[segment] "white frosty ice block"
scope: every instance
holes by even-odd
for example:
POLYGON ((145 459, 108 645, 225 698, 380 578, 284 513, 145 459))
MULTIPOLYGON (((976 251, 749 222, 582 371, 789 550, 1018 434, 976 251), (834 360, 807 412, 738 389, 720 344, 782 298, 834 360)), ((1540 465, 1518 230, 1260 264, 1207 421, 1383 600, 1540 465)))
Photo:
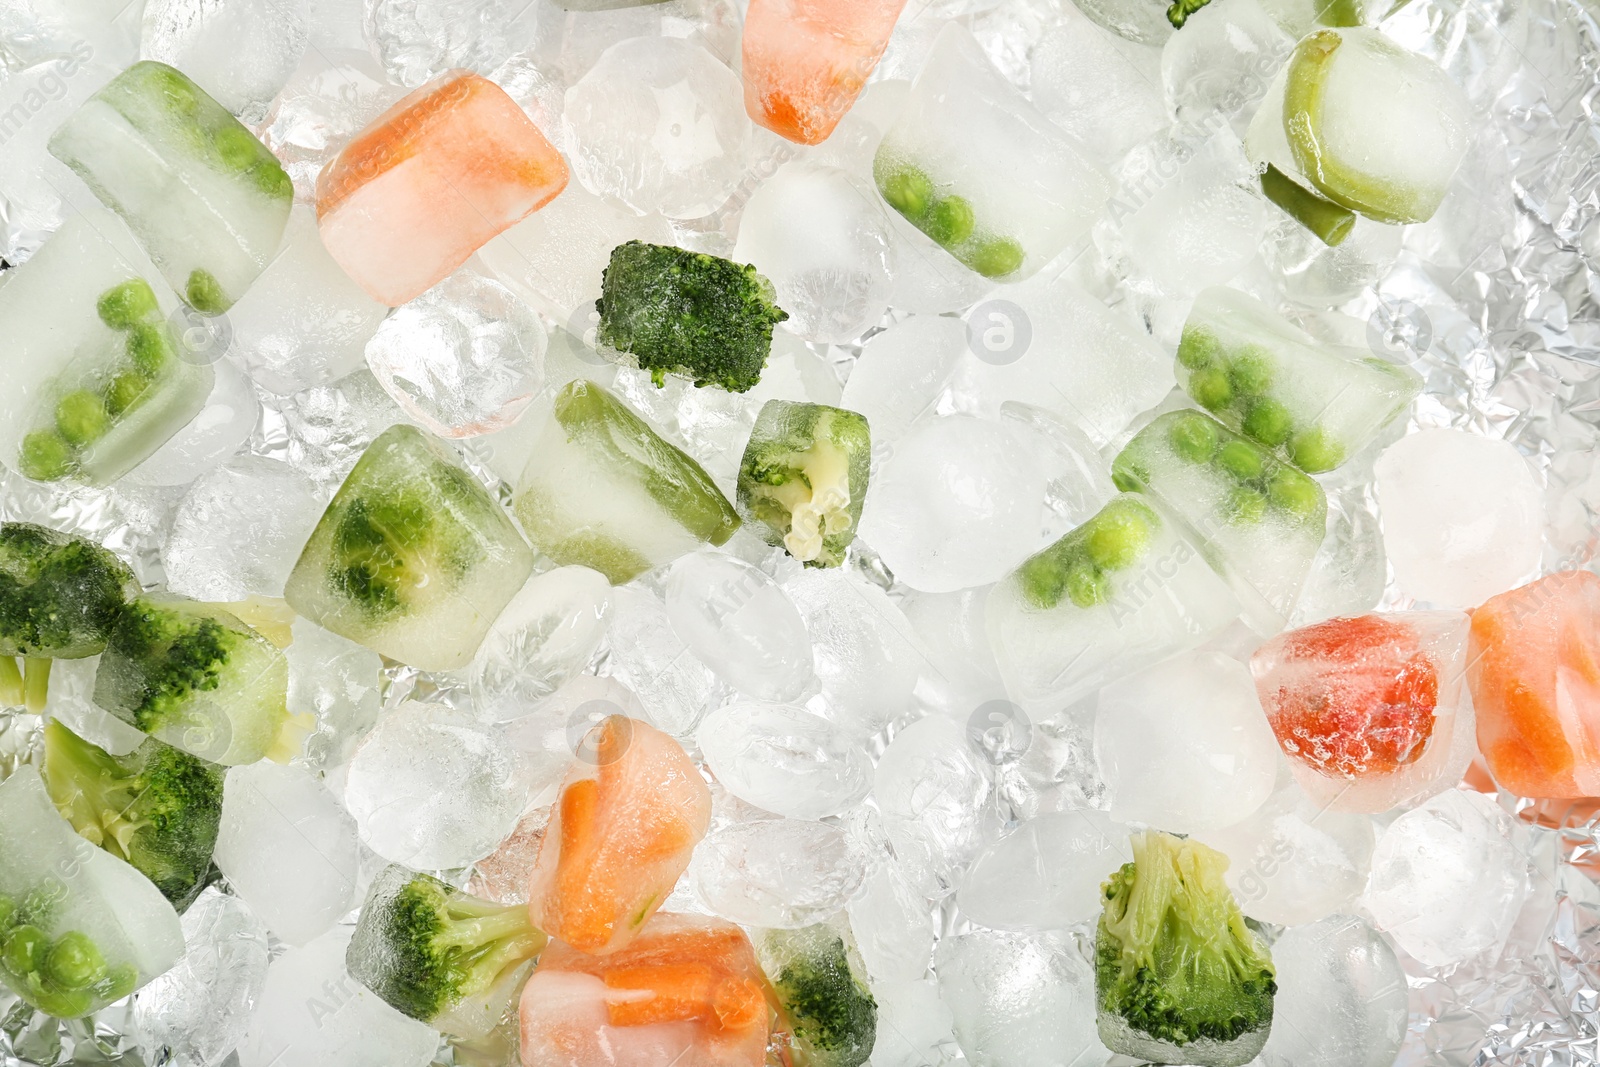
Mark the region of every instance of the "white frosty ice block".
POLYGON ((1308 476, 1198 411, 1182 410, 1163 414, 1135 435, 1113 462, 1113 481, 1124 491, 1143 491, 1159 501, 1167 512, 1181 522, 1208 562, 1226 579, 1243 606, 1245 621, 1260 634, 1272 634, 1281 630, 1294 607, 1308 571, 1325 534, 1326 500, 1322 488, 1308 476))
POLYGON ((176 301, 146 263, 142 272, 134 256, 123 254, 106 238, 122 228, 113 216, 72 217, 0 290, 0 335, 6 340, 6 355, 0 362, 0 461, 37 481, 70 477, 102 486, 122 476, 166 442, 202 408, 213 384, 213 369, 181 360, 165 317, 176 301))
POLYGON ((1239 602, 1170 519, 1135 494, 1120 494, 1093 517, 1029 559, 999 583, 987 598, 986 615, 990 640, 1009 696, 1025 707, 1055 711, 1118 678, 1197 645, 1239 613, 1239 602))
POLYGON ((86 841, 59 815, 36 770, 25 764, 0 785, 0 931, 6 948, 0 956, 0 980, 35 1008, 59 1017, 80 1018, 130 994, 170 968, 185 951, 179 917, 154 884, 128 864, 86 841))
POLYGON ((318 523, 286 584, 285 598, 295 610, 327 629, 423 670, 451 670, 468 665, 493 621, 530 574, 534 557, 501 507, 444 446, 413 426, 396 425, 383 432, 362 455, 318 523))
POLYGON ((49 152, 75 170, 98 196, 124 218, 172 286, 198 312, 214 315, 227 310, 259 275, 277 249, 290 211, 294 188, 276 158, 225 109, 178 70, 156 61, 135 63, 87 101, 51 138, 49 152))
POLYGON ((873 165, 878 190, 893 208, 972 270, 988 278, 1019 280, 1032 274, 1082 232, 1111 192, 1105 174, 1081 156, 1065 133, 1043 116, 992 66, 969 31, 953 22, 940 32, 903 112, 881 142, 873 165))
POLYGON ((1185 324, 1177 358, 1177 380, 1190 396, 1233 430, 1240 432, 1306 471, 1316 474, 1333 469, 1357 452, 1402 411, 1421 390, 1421 378, 1409 369, 1377 358, 1324 346, 1247 294, 1222 286, 1200 292, 1185 324))

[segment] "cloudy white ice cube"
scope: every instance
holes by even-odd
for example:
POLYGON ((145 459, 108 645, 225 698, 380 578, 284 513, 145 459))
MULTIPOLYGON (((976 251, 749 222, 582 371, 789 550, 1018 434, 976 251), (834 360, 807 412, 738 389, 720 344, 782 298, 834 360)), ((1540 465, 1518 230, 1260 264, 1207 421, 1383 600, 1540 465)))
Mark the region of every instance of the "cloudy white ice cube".
POLYGON ((613 591, 614 614, 609 633, 610 662, 609 671, 638 695, 652 724, 677 738, 692 734, 703 715, 725 689, 717 674, 694 654, 673 627, 670 615, 662 600, 644 588, 624 586, 613 591))
POLYGON ((1335 915, 1320 921, 1287 929, 1271 948, 1278 990, 1274 1003, 1274 1027, 1259 1057, 1264 1067, 1390 1067, 1407 1036, 1409 1017, 1407 976, 1389 943, 1363 920, 1349 915, 1335 915))
POLYGON ((1168 124, 1168 117, 1162 96, 1159 69, 1161 54, 1154 48, 1129 41, 1095 24, 1074 5, 1064 5, 1059 16, 1032 51, 1029 87, 1034 103, 1049 118, 1071 134, 1102 164, 1112 164, 1134 145, 1168 124))
POLYGON ((871 767, 864 754, 838 726, 799 706, 767 703, 733 703, 712 711, 702 722, 696 735, 703 757, 721 785, 742 800, 776 814, 803 819, 818 819, 837 814, 862 801, 872 785, 871 767))
POLYGON ((916 315, 893 324, 866 340, 845 384, 839 405, 867 417, 874 443, 880 450, 898 440, 919 417, 931 409, 955 372, 959 358, 967 346, 966 330, 960 321, 943 315, 916 315))
POLYGON ((961 726, 940 716, 919 720, 897 733, 877 764, 874 791, 886 833, 912 882, 928 897, 943 897, 954 889, 961 869, 972 860, 996 830, 995 814, 989 806, 993 786, 987 767, 961 726))
POLYGON ((584 669, 603 641, 611 613, 611 587, 602 575, 587 568, 574 566, 542 572, 529 579, 495 620, 475 656, 470 677, 474 706, 479 715, 502 722, 528 714, 536 703, 556 691, 584 669))
POLYGON ((957 891, 962 913, 981 925, 1000 930, 1060 930, 1095 917, 1103 906, 1101 884, 1124 863, 1132 861, 1127 829, 1094 808, 1044 813, 1025 822, 978 854, 957 891))
POLYGON ((820 922, 839 911, 859 891, 864 874, 863 859, 842 826, 802 819, 775 820, 729 824, 714 830, 696 847, 689 873, 702 904, 714 915, 750 926, 795 929, 820 922))
POLYGON ((725 682, 749 696, 770 701, 787 701, 799 698, 813 681, 811 642, 799 613, 777 582, 757 568, 729 554, 703 551, 683 556, 670 566, 662 582, 666 612, 674 630, 699 660, 714 670, 725 682))
POLYGON ((159 60, 184 70, 224 106, 247 123, 256 124, 266 117, 270 104, 294 72, 307 45, 312 3, 308 0, 153 0, 144 7, 141 51, 144 58, 159 60))

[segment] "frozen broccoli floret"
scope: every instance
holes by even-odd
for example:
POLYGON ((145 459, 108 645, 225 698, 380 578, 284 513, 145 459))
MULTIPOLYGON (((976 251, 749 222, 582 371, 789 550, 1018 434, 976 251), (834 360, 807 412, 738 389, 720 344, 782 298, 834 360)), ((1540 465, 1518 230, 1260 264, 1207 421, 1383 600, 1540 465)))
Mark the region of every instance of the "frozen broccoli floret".
POLYGON ((526 904, 501 905, 460 891, 431 876, 391 864, 373 881, 345 959, 350 974, 394 1008, 435 1028, 471 1040, 496 1026, 534 959, 547 943, 546 935, 531 925, 526 904))
POLYGON ((849 934, 848 926, 823 923, 799 929, 767 931, 755 940, 758 957, 776 995, 793 1046, 795 1067, 857 1067, 869 1059, 875 1043, 878 1009, 865 981, 865 970, 849 934))
POLYGON ((856 412, 814 404, 771 400, 761 409, 742 457, 737 486, 737 502, 744 519, 756 523, 764 539, 811 567, 839 566, 859 524, 869 477, 871 444, 867 420, 856 412))
POLYGON ((188 754, 153 737, 125 756, 114 756, 78 736, 57 720, 45 726, 43 779, 56 807, 82 837, 132 865, 151 880, 177 909, 185 909, 207 884, 221 814, 224 768, 188 754))
POLYGON ((130 965, 109 966, 101 948, 83 931, 69 930, 53 937, 49 933, 67 897, 66 887, 56 882, 39 886, 19 900, 0 894, 0 977, 27 1002, 45 1014, 61 1018, 77 1018, 88 1014, 97 1007, 128 995, 138 985, 138 971, 130 965))
POLYGON ((137 728, 205 760, 231 765, 254 762, 272 753, 289 718, 287 711, 287 660, 270 640, 225 609, 192 601, 141 597, 133 601, 118 615, 97 671, 94 702, 137 728))
POLYGON ((76 659, 96 655, 105 649, 109 629, 128 597, 138 595, 138 584, 129 568, 108 550, 83 539, 24 522, 0 523, 0 705, 26 704, 34 712, 44 709, 52 658, 76 659), (20 670, 13 657, 24 657, 25 667, 20 670))
POLYGON ((1252 1060, 1265 1044, 1271 1026, 1276 983, 1268 947, 1246 923, 1225 882, 1226 856, 1202 844, 1156 831, 1132 835, 1133 862, 1126 864, 1103 885, 1104 908, 1095 940, 1099 1037, 1111 1050, 1157 1063, 1236 1067, 1252 1060))
POLYGON ((774 287, 752 267, 679 248, 631 241, 615 248, 603 273, 597 339, 601 345, 632 356, 641 370, 649 371, 656 386, 662 386, 668 373, 692 378, 696 386, 716 385, 733 392, 745 392, 758 382, 770 350, 773 326, 789 316, 774 304, 774 287))

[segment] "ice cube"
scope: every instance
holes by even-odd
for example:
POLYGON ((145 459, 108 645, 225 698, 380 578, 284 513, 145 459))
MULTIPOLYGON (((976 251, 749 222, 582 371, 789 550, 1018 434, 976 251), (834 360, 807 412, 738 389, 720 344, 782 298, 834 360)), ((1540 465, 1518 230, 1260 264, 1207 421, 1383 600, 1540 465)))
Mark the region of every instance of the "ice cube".
POLYGON ((256 282, 227 313, 232 335, 228 353, 259 385, 282 396, 330 382, 361 367, 366 343, 388 312, 386 307, 369 297, 329 255, 318 236, 313 209, 296 205, 286 228, 283 244, 256 282))
POLYGON ((1060 414, 1100 446, 1119 435, 1137 414, 1157 405, 1171 390, 1174 379, 1169 356, 1123 308, 1109 308, 1064 276, 1051 277, 1048 271, 1023 284, 1005 289, 1002 298, 980 300, 966 315, 968 349, 973 358, 963 360, 955 388, 974 394, 979 411, 992 416, 1005 401, 1028 403, 1060 414))
POLYGON ((625 586, 614 590, 612 596, 615 613, 609 633, 610 671, 638 696, 652 724, 677 738, 691 735, 707 709, 727 698, 716 674, 693 654, 674 628, 663 602, 647 590, 625 586))
POLYGON ((1340 915, 1285 931, 1271 948, 1278 989, 1275 999, 1273 1027, 1259 1060, 1263 1067, 1387 1067, 1394 1062, 1408 1030, 1408 987, 1405 973, 1389 944, 1360 918, 1340 915))
POLYGON ((859 413, 822 405, 771 400, 761 407, 741 457, 737 486, 737 504, 751 531, 809 567, 829 567, 842 565, 861 519, 870 476, 872 441, 869 424, 859 413))
POLYGON ((1109 685, 1100 692, 1095 724, 1095 750, 1112 796, 1111 816, 1121 822, 1140 822, 1178 833, 1191 833, 1233 825, 1252 814, 1271 795, 1277 770, 1277 747, 1264 719, 1249 672, 1241 663, 1214 652, 1187 653, 1109 685))
POLYGON ((1174 653, 1195 647, 1238 615, 1238 602, 1171 519, 1131 493, 1116 497, 1091 518, 1023 563, 990 592, 985 608, 989 639, 1008 695, 1026 708, 1049 714, 1134 670, 1142 669, 1174 653))
POLYGON ((349 474, 367 448, 391 425, 407 422, 407 417, 364 366, 337 381, 303 391, 286 400, 281 408, 287 434, 286 461, 332 490, 349 474))
POLYGON ((369 650, 298 616, 292 623, 292 642, 285 651, 289 667, 288 707, 292 715, 314 715, 315 730, 305 741, 304 756, 307 764, 315 768, 334 768, 347 763, 356 743, 376 722, 379 714, 381 657, 369 650))
POLYGON ((211 887, 202 893, 181 917, 186 950, 174 967, 144 988, 135 1000, 133 1018, 144 1054, 152 1060, 160 1056, 179 1067, 212 1067, 222 1061, 243 1039, 253 1006, 263 992, 269 964, 267 929, 240 898, 211 887))
POLYGON ((976 1067, 1082 1067, 1104 1063, 1110 1055, 1098 1038, 1095 1021, 1094 973, 1071 936, 1056 932, 1020 933, 978 930, 941 940, 936 956, 940 996, 953 1015, 955 1036, 968 1061, 976 1067))
POLYGON ((250 126, 258 125, 266 116, 269 106, 297 67, 307 45, 312 0, 270 0, 266 4, 246 0, 152 0, 144 7, 141 57, 158 60, 184 70, 216 100, 250 126))
MULTIPOLYGON (((528 796, 547 798, 569 768, 575 755, 587 751, 585 739, 593 726, 613 714, 641 721, 649 721, 649 717, 638 697, 618 679, 584 674, 573 678, 554 693, 534 706, 531 711, 505 726, 504 738, 518 752, 521 778, 527 785, 528 796)), ((526 873, 524 869, 521 891, 526 896, 526 873)))
POLYGON ((564 96, 563 123, 577 179, 594 195, 616 198, 641 215, 657 212, 673 219, 694 219, 710 213, 727 200, 744 171, 752 127, 742 105, 742 91, 737 75, 701 45, 675 37, 634 37, 612 44, 564 96))
POLYGON ((689 874, 703 903, 713 914, 747 925, 795 929, 816 923, 838 912, 860 889, 864 876, 863 860, 844 829, 836 825, 800 819, 780 819, 728 825, 709 834, 696 850, 689 874))
POLYGON ((1540 533, 1543 522, 1542 490, 1531 467, 1510 443, 1459 430, 1438 428, 1407 435, 1384 451, 1374 467, 1386 549, 1399 589, 1418 600, 1465 610, 1524 582, 1536 572, 1540 557, 1540 533))
MULTIPOLYGON (((334 48, 320 45, 308 48, 300 64, 280 93, 268 124, 262 131, 263 140, 279 159, 295 185, 296 198, 302 205, 314 201, 318 174, 350 138, 407 93, 404 87, 391 82, 358 33, 355 41, 334 48)), ((329 0, 317 0, 313 14, 318 20, 329 13, 329 0)), ((353 21, 360 27, 365 19, 358 3, 353 21)), ((343 284, 360 290, 347 276, 343 284)), ((344 8, 350 0, 336 0, 344 8)))
POLYGON ((1369 286, 1373 286, 1392 269, 1400 253, 1402 229, 1358 216, 1345 239, 1331 248, 1301 222, 1283 215, 1269 231, 1262 249, 1264 259, 1282 280, 1285 295, 1294 302, 1315 307, 1333 307, 1348 301, 1369 286))
POLYGON ((1133 860, 1127 844, 1127 829, 1102 812, 1089 809, 1046 813, 1029 820, 985 849, 974 861, 957 891, 962 913, 980 925, 999 930, 1060 930, 1096 917, 1102 905, 1101 884, 1124 863, 1133 860))
POLYGON ((1177 361, 1179 383, 1195 401, 1229 426, 1310 473, 1328 472, 1359 452, 1421 392, 1422 381, 1414 371, 1359 351, 1320 345, 1303 331, 1274 314, 1264 303, 1236 290, 1217 287, 1200 292, 1185 323, 1177 361))
POLYGON ((640 215, 586 190, 582 185, 573 185, 545 207, 491 240, 479 252, 484 263, 511 289, 537 309, 592 343, 592 330, 599 318, 591 304, 601 293, 601 279, 612 249, 632 239, 654 244, 671 244, 674 238, 670 223, 659 214, 640 215))
POLYGON ((313 480, 278 459, 243 454, 203 476, 193 484, 178 505, 162 555, 170 590, 196 599, 221 602, 246 600, 249 596, 280 597, 287 578, 324 506, 323 494, 313 480))
POLYGON ((1528 890, 1527 861, 1513 837, 1513 823, 1489 796, 1456 788, 1442 793, 1396 819, 1380 836, 1373 854, 1372 870, 1363 903, 1378 927, 1391 935, 1404 950, 1428 966, 1439 967, 1498 950, 1509 933, 1528 890))
POLYGON ((741 800, 779 815, 799 819, 818 819, 841 813, 859 803, 869 792, 873 774, 865 755, 839 727, 799 706, 770 703, 734 703, 714 710, 702 721, 696 736, 703 758, 722 786, 741 800))
POLYGON ((1160 416, 1134 436, 1113 462, 1113 478, 1119 488, 1144 492, 1158 502, 1166 514, 1178 520, 1204 557, 1228 582, 1244 609, 1244 620, 1261 635, 1279 631, 1290 615, 1326 531, 1326 501, 1322 488, 1309 477, 1199 412, 1181 409, 1160 416))
POLYGON ((880 145, 873 169, 878 188, 890 206, 973 271, 987 278, 1019 280, 1034 273, 1083 232, 1110 192, 1105 174, 1083 159, 1068 137, 1021 96, 991 65, 969 31, 952 23, 942 30, 912 90, 911 99, 880 145))
POLYGON ((915 315, 867 338, 844 386, 839 405, 865 416, 871 428, 872 436, 880 451, 902 438, 920 416, 930 411, 957 368, 957 361, 966 349, 966 332, 961 322, 943 315, 915 315))
POLYGON ((898 605, 880 589, 841 570, 808 569, 784 583, 784 589, 799 610, 812 642, 814 666, 821 684, 827 716, 856 737, 870 736, 908 710, 918 677, 926 669, 935 669, 919 646, 915 633, 898 605))
POLYGON ((569 383, 555 397, 553 415, 547 416, 537 445, 517 484, 513 508, 537 548, 558 563, 591 566, 617 584, 689 552, 703 543, 722 545, 735 532, 741 520, 700 464, 662 438, 626 405, 595 383, 581 379, 569 383))
POLYGON ((1030 89, 1035 105, 1049 118, 1072 135, 1102 164, 1112 164, 1134 146, 1167 125, 1168 118, 1162 97, 1159 70, 1162 53, 1149 46, 1130 41, 1097 25, 1074 4, 1059 7, 1059 18, 1036 44, 1031 60, 1030 89))
POLYGON ((274 960, 267 974, 266 985, 251 1014, 249 1028, 237 1051, 241 1067, 273 1067, 292 1063, 300 1067, 427 1067, 439 1045, 438 1032, 392 1008, 347 973, 345 955, 355 927, 340 926, 274 960))
POLYGON ((946 1063, 954 1054, 953 1020, 950 1010, 940 998, 936 980, 930 979, 874 983, 872 988, 878 1007, 878 1030, 871 1061, 874 1067, 925 1067, 946 1063))
POLYGON ((1263 707, 1298 782, 1316 804, 1338 810, 1378 813, 1419 800, 1457 784, 1476 752, 1473 704, 1466 690, 1468 619, 1458 612, 1409 612, 1335 619, 1277 636, 1257 650, 1250 661, 1263 707))
POLYGON ((543 385, 546 332, 533 311, 500 282, 460 269, 430 290, 394 310, 364 346, 367 364, 381 385, 414 420, 437 435, 449 438, 476 436, 508 426, 520 416, 543 385))
POLYGON ((876 767, 874 791, 886 833, 904 867, 927 897, 945 897, 954 888, 959 872, 982 849, 995 828, 991 800, 992 782, 983 762, 959 724, 935 716, 914 723, 897 733, 876 767))
POLYGON ((297 611, 328 629, 425 670, 449 670, 467 666, 491 624, 531 570, 534 556, 502 509, 482 485, 458 465, 455 453, 412 426, 396 425, 385 431, 363 454, 319 522, 286 584, 286 598, 297 611))
MULTIPOLYGON (((198 413, 127 476, 129 482, 154 486, 183 486, 211 471, 240 451, 261 420, 262 407, 250 380, 236 366, 224 361, 213 364, 213 384, 198 413)), ((182 359, 199 362, 214 357, 216 339, 206 324, 214 321, 189 311, 181 312, 175 331, 182 359), (200 325, 181 325, 187 315, 200 325), (199 349, 188 347, 197 342, 199 349)))
POLYGON ((961 416, 927 418, 907 434, 881 463, 865 501, 860 537, 873 547, 900 582, 927 593, 949 591, 994 582, 1041 545, 1046 480, 1039 460, 1010 426, 996 421, 961 416))
POLYGON ((915 981, 926 973, 934 947, 935 935, 930 904, 908 881, 896 865, 882 855, 870 862, 861 890, 846 906, 853 929, 860 930, 859 947, 870 975, 879 982, 915 981))
POLYGON ((417 869, 460 868, 488 854, 512 830, 528 799, 519 788, 516 754, 496 731, 445 705, 407 704, 387 712, 361 742, 351 761, 345 787, 345 802, 365 843, 385 859, 417 869))
POLYGON ((1202 832, 1199 836, 1206 843, 1227 855, 1230 862, 1225 877, 1244 914, 1259 921, 1293 925, 1314 921, 1349 907, 1366 885, 1374 842, 1373 824, 1367 817, 1320 809, 1292 782, 1277 790, 1253 815, 1231 826, 1202 832))
POLYGON ((1387 580, 1387 566, 1379 520, 1369 484, 1333 487, 1328 494, 1328 514, 1325 537, 1311 568, 1289 625, 1296 628, 1335 617, 1362 615, 1376 606, 1382 597, 1387 580))
POLYGON ((437 77, 400 100, 355 136, 319 175, 316 190, 319 231, 330 255, 375 299, 394 307, 405 303, 439 282, 486 242, 554 198, 567 183, 567 168, 558 152, 505 92, 482 76, 459 70, 437 77))
POLYGON ((693 654, 733 687, 756 699, 781 702, 798 699, 814 680, 811 643, 797 609, 774 580, 755 567, 727 554, 701 551, 680 558, 669 567, 663 583, 666 613, 675 632, 693 654))
POLYGON ((882 54, 906 0, 872 0, 864 3, 845 0, 797 5, 780 0, 755 0, 746 11, 742 55, 745 109, 754 121, 792 141, 811 146, 827 140, 855 101, 882 54))
POLYGON ((128 864, 81 838, 57 811, 36 769, 24 764, 0 784, 0 851, 7 859, 0 871, 0 896, 7 900, 9 935, 0 981, 33 1007, 62 1018, 81 1018, 131 993, 172 967, 184 952, 183 933, 176 913, 154 884, 128 864), (75 965, 70 971, 58 969, 57 948, 75 965))
POLYGON ((294 194, 290 180, 271 152, 188 77, 168 65, 147 60, 130 67, 83 105, 50 139, 50 153, 74 169, 106 204, 123 216, 173 288, 199 313, 212 316, 227 310, 262 272, 280 243, 294 194))
POLYGON ((278 938, 295 946, 308 943, 345 915, 356 903, 359 849, 355 824, 319 776, 305 768, 262 763, 230 769, 225 785, 223 814, 213 859, 231 887, 278 938))
POLYGON ((512 598, 491 627, 475 657, 470 681, 475 711, 493 721, 506 721, 528 714, 538 701, 552 694, 584 669, 604 638, 611 616, 610 586, 600 574, 586 567, 562 567, 533 576, 512 598))
POLYGON ((0 458, 17 472, 40 482, 69 477, 96 485, 110 484, 159 448, 202 409, 213 384, 213 369, 181 359, 166 321, 175 303, 170 291, 131 245, 131 238, 116 219, 97 214, 72 217, 0 290, 0 323, 11 353, 0 376, 0 458))
POLYGON ((751 264, 775 285, 777 303, 791 315, 784 328, 807 340, 824 343, 845 343, 880 321, 889 303, 893 265, 889 227, 878 197, 864 181, 840 169, 808 163, 792 163, 782 167, 755 190, 741 211, 732 259, 751 264))
POLYGON ((997 283, 971 270, 953 258, 897 211, 890 211, 888 215, 891 229, 895 269, 890 305, 898 310, 919 314, 941 314, 962 310, 996 289, 997 283))
POLYGON ((413 87, 454 68, 464 68, 486 75, 507 59, 534 44, 539 23, 537 7, 519 0, 471 0, 467 4, 439 0, 377 0, 369 5, 368 19, 374 50, 395 80, 413 87))
POLYGON ((1256 0, 1228 0, 1222 3, 1209 3, 1187 16, 1181 33, 1174 33, 1163 46, 1161 57, 1161 79, 1168 105, 1180 123, 1209 121, 1215 111, 1231 117, 1265 95, 1269 75, 1278 68, 1295 43, 1256 0))

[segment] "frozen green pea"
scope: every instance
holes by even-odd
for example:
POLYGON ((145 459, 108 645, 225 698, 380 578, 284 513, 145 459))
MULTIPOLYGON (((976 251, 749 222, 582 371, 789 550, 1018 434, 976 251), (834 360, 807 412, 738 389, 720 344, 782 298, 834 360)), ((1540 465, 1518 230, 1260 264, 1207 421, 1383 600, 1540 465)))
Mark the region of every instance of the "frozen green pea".
POLYGON ((1188 391, 1195 401, 1203 407, 1212 411, 1220 411, 1228 407, 1233 399, 1233 388, 1226 372, 1216 367, 1206 367, 1192 373, 1188 385, 1188 391))
POLYGON ((64 438, 53 429, 33 431, 24 437, 20 450, 19 463, 20 471, 25 477, 38 481, 48 481, 58 479, 67 474, 70 469, 73 457, 72 448, 64 438))
POLYGON ((231 306, 231 301, 216 278, 206 270, 197 268, 190 273, 185 288, 185 299, 190 306, 203 314, 219 314, 231 306))
POLYGON ((1326 472, 1335 468, 1344 460, 1344 448, 1320 426, 1294 436, 1289 445, 1290 460, 1302 470, 1312 473, 1326 472))
POLYGON ((903 215, 912 220, 920 219, 927 211, 933 200, 935 192, 931 179, 922 171, 913 167, 904 167, 891 174, 880 183, 880 190, 886 201, 903 215))
POLYGON ((1066 591, 1068 596, 1076 606, 1087 609, 1109 601, 1111 594, 1111 580, 1089 561, 1085 559, 1075 562, 1068 572, 1066 580, 1066 591))
POLYGON ((44 1014, 60 1018, 74 1019, 88 1014, 94 1006, 95 999, 93 992, 86 990, 38 989, 30 991, 30 996, 44 1014))
POLYGON ((224 165, 236 171, 247 171, 259 161, 261 144, 243 127, 233 122, 217 130, 213 135, 213 144, 224 165))
POLYGON ((112 380, 105 393, 106 406, 111 415, 118 416, 133 406, 149 386, 149 380, 143 375, 137 372, 129 371, 118 375, 112 380))
POLYGON ((1260 399, 1250 405, 1241 424, 1243 433, 1269 447, 1276 447, 1288 440, 1293 428, 1293 421, 1286 407, 1280 402, 1270 399, 1260 399))
POLYGON ((103 955, 93 940, 80 931, 69 931, 58 939, 45 956, 42 972, 47 980, 66 990, 80 990, 88 988, 106 975, 106 965, 103 955))
POLYGON ((134 327, 127 336, 126 352, 136 368, 142 373, 150 377, 158 376, 164 371, 175 354, 166 330, 163 325, 141 324, 134 327))
POLYGON ((1267 488, 1268 499, 1273 507, 1302 519, 1312 517, 1318 509, 1319 496, 1315 483, 1309 478, 1290 468, 1280 467, 1269 480, 1267 488))
POLYGON ((124 282, 105 291, 97 300, 96 307, 98 315, 107 326, 117 330, 127 330, 157 314, 159 310, 157 299, 149 284, 142 279, 135 278, 124 282))
POLYGON ((149 81, 151 87, 165 106, 177 115, 185 117, 194 117, 199 109, 199 101, 189 80, 177 70, 163 64, 146 64, 145 76, 149 81))
POLYGON ((1259 523, 1264 517, 1268 500, 1260 491, 1250 487, 1240 486, 1230 491, 1226 504, 1226 515, 1230 522, 1242 525, 1259 523))
POLYGON ((1169 430, 1169 443, 1179 457, 1194 463, 1207 462, 1216 450, 1218 439, 1216 428, 1207 418, 1197 415, 1189 415, 1174 421, 1169 430))
POLYGON ((15 923, 19 915, 20 909, 16 901, 8 896, 0 894, 0 935, 11 928, 15 923))
POLYGON ((1217 465, 1238 481, 1250 481, 1260 477, 1264 471, 1264 461, 1259 451, 1244 441, 1234 440, 1226 443, 1217 452, 1217 465))
POLYGON ((1149 545, 1152 531, 1150 522, 1146 514, 1140 514, 1143 509, 1130 505, 1106 510, 1092 521, 1092 526, 1085 541, 1085 547, 1089 558, 1097 567, 1108 570, 1116 570, 1132 565, 1143 555, 1149 545))
POLYGON ((1208 330, 1202 329, 1186 329, 1182 335, 1176 358, 1182 366, 1191 371, 1198 371, 1211 365, 1221 357, 1221 346, 1215 335, 1208 330))
POLYGON ((988 237, 963 250, 962 261, 979 274, 991 278, 1002 278, 1020 269, 1025 258, 1025 252, 1019 241, 1009 237, 988 237))
POLYGON ((972 206, 966 198, 952 195, 942 198, 935 202, 922 223, 922 230, 937 243, 948 248, 966 240, 972 233, 975 223, 975 216, 972 206))
POLYGON ((117 1001, 129 995, 138 987, 138 972, 133 965, 124 963, 111 968, 105 977, 95 984, 93 990, 96 997, 105 1001, 117 1001))
POLYGON ((12 929, 0 950, 0 962, 12 975, 25 976, 38 971, 44 955, 50 945, 48 935, 38 926, 27 924, 12 929))
POLYGON ((292 180, 275 159, 269 156, 259 162, 249 170, 248 174, 259 191, 274 199, 287 199, 293 196, 293 187, 292 180))
POLYGON ((1274 378, 1271 356, 1260 349, 1247 349, 1234 356, 1229 365, 1229 372, 1235 392, 1242 397, 1258 396, 1271 387, 1274 378))
POLYGON ((92 391, 79 389, 66 394, 57 403, 55 411, 56 427, 61 436, 71 445, 84 446, 100 438, 109 429, 110 415, 103 400, 92 391))

